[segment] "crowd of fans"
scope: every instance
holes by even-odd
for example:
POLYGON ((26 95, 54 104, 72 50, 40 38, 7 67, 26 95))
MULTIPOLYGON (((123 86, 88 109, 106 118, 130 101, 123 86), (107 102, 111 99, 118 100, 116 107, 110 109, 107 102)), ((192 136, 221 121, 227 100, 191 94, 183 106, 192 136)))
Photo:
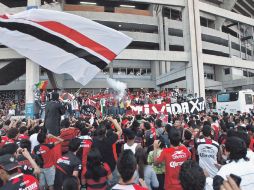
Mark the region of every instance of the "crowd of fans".
MULTIPOLYGON (((150 104, 180 103, 186 101, 188 101, 194 98, 197 98, 198 95, 184 94, 182 89, 173 89, 164 91, 141 89, 137 91, 131 91, 128 89, 122 94, 124 95, 120 97, 118 93, 114 91, 110 91, 107 89, 101 91, 97 93, 93 93, 88 91, 75 92, 71 93, 63 90, 60 94, 60 101, 64 103, 66 108, 65 116, 70 116, 68 115, 79 117, 82 112, 82 106, 86 105, 90 105, 101 111, 103 115, 112 115, 125 114, 130 106, 150 104)), ((36 100, 36 105, 35 109, 36 114, 36 118, 40 118, 44 119, 45 113, 45 106, 46 102, 50 99, 51 93, 46 92, 42 92, 36 100)), ((208 103, 207 107, 212 109, 208 103)))
POLYGON ((0 92, 0 112, 1 112, 5 115, 24 115, 25 105, 24 96, 24 92, 20 90, 19 97, 15 98, 15 91, 6 91, 4 92, 0 92))
MULTIPOLYGON (((3 121, 0 125, 0 190, 42 190, 46 189, 53 190, 76 190, 80 189, 95 190, 118 189, 201 190, 223 189, 230 190, 254 190, 254 117, 253 112, 232 114, 226 113, 220 115, 215 112, 201 112, 194 115, 186 114, 168 115, 168 122, 162 121, 158 115, 146 115, 142 113, 136 115, 130 114, 116 114, 110 115, 94 114, 78 116, 74 114, 64 117, 60 117, 66 113, 66 105, 59 101, 59 94, 54 92, 45 107, 45 119, 13 119, 1 113, 3 121)), ((106 96, 92 98, 100 100, 106 96)))

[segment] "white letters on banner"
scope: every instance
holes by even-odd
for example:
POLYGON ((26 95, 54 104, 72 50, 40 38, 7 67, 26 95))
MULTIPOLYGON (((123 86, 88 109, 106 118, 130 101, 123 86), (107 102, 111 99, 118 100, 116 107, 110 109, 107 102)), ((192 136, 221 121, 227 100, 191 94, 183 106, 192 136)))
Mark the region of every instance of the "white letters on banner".
POLYGON ((171 114, 184 114, 188 113, 191 114, 195 114, 201 111, 204 111, 205 109, 205 102, 203 98, 197 98, 199 99, 194 99, 190 101, 186 102, 169 104, 153 104, 139 105, 137 106, 131 105, 132 113, 137 114, 142 113, 140 112, 147 114, 157 114, 161 113, 166 114, 170 113, 171 114))

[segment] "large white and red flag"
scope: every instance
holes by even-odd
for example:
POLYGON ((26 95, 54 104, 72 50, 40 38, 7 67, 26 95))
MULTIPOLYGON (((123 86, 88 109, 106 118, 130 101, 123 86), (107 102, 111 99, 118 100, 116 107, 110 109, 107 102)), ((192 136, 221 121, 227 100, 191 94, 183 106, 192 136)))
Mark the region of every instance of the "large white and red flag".
POLYGON ((14 50, 38 64, 58 74, 66 73, 71 75, 75 81, 79 82, 85 86, 100 70, 105 68, 108 64, 114 60, 119 53, 129 45, 132 39, 122 33, 107 27, 85 18, 75 15, 63 12, 39 9, 32 9, 12 15, 6 15, 0 16, 0 43, 1 43, 14 50))

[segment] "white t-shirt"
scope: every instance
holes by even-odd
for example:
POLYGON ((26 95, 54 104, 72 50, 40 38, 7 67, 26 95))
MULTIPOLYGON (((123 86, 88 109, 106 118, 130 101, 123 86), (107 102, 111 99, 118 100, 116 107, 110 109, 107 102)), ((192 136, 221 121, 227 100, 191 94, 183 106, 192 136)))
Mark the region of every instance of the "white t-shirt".
POLYGON ((131 146, 129 146, 126 142, 124 145, 124 150, 130 150, 134 153, 132 154, 135 154, 136 148, 138 144, 136 143, 135 143, 131 146))
POLYGON ((213 190, 213 178, 209 177, 206 178, 206 183, 205 190, 213 190))
POLYGON ((240 189, 243 190, 253 190, 254 188, 254 164, 250 161, 246 161, 243 159, 241 159, 237 162, 233 161, 221 167, 221 168, 217 174, 226 180, 227 179, 226 176, 228 176, 231 174, 237 175, 237 176, 241 177, 240 189))
POLYGON ((38 133, 34 133, 36 134, 32 134, 30 137, 31 145, 31 151, 33 151, 34 147, 40 144, 39 143, 37 140, 38 133))
POLYGON ((217 156, 219 149, 219 145, 216 141, 209 139, 198 139, 197 142, 197 150, 199 157, 199 163, 200 167, 208 172, 209 176, 213 178, 217 173, 218 171, 217 167, 214 165, 217 164, 217 156))
POLYGON ((247 150, 247 156, 246 157, 250 159, 250 160, 254 165, 254 152, 251 150, 247 150))

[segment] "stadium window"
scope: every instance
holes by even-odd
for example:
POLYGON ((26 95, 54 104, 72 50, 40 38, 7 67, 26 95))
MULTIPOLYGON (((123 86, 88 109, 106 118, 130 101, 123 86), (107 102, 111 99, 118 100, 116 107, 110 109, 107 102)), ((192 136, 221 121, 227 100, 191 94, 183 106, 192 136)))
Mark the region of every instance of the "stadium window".
POLYGON ((182 15, 181 11, 174 9, 166 7, 164 7, 163 10, 163 17, 166 17, 172 20, 175 20, 182 21, 182 15))
POLYGON ((207 79, 213 79, 214 77, 214 75, 212 74, 207 74, 207 79))
POLYGON ((215 22, 212 20, 206 18, 200 17, 200 21, 201 25, 202 26, 210 28, 215 28, 215 22))
POLYGON ((134 69, 132 68, 127 68, 127 74, 130 75, 134 75, 134 69))
POLYGON ((182 20, 181 17, 181 12, 177 10, 173 9, 171 9, 171 19, 174 20, 180 20, 178 21, 182 20))
POLYGON ((113 68, 113 73, 118 73, 119 69, 117 68, 113 68))
POLYGON ((249 77, 254 77, 254 73, 250 72, 249 73, 249 77))
POLYGON ((248 77, 248 72, 244 70, 243 72, 243 76, 248 77))
POLYGON ((209 20, 208 18, 208 27, 211 28, 215 28, 215 22, 213 20, 209 20))
POLYGON ((224 71, 225 76, 226 75, 230 74, 230 68, 225 68, 224 71))
POLYGON ((147 75, 150 75, 151 73, 151 69, 149 68, 145 71, 147 71, 147 75))
POLYGON ((119 68, 118 74, 126 75, 126 68, 119 68))
POLYGON ((208 23, 206 18, 200 17, 200 20, 201 26, 208 27, 208 23))
POLYGON ((134 75, 139 76, 141 75, 140 70, 140 68, 135 68, 134 71, 134 75))
POLYGON ((204 73, 204 77, 205 79, 209 79, 213 80, 214 79, 214 75, 209 73, 204 73))
POLYGON ((147 74, 146 73, 146 69, 141 69, 141 75, 147 74))
POLYGON ((109 74, 109 68, 106 68, 101 71, 105 74, 109 74))

